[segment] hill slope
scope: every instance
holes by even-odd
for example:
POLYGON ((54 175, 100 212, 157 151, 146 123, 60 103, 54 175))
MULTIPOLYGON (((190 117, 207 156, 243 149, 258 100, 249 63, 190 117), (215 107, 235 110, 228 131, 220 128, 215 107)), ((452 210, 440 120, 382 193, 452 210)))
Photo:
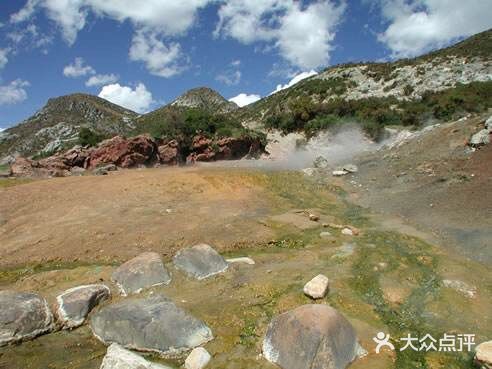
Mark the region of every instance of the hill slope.
POLYGON ((238 119, 248 124, 256 123, 271 128, 277 128, 287 132, 303 130, 308 133, 327 128, 345 119, 362 122, 367 131, 375 137, 379 134, 382 126, 390 124, 418 125, 430 119, 451 119, 457 113, 465 111, 481 111, 489 105, 492 98, 492 30, 488 30, 450 47, 430 53, 414 59, 405 59, 388 63, 370 63, 346 64, 328 68, 317 75, 304 80, 289 88, 276 93, 246 107, 237 112, 238 119))
POLYGON ((0 157, 10 154, 30 155, 42 151, 47 153, 52 152, 64 146, 73 146, 77 141, 80 130, 85 127, 102 135, 111 136, 128 132, 133 126, 138 114, 96 96, 78 93, 50 99, 42 109, 20 124, 8 129, 0 134, 0 157))

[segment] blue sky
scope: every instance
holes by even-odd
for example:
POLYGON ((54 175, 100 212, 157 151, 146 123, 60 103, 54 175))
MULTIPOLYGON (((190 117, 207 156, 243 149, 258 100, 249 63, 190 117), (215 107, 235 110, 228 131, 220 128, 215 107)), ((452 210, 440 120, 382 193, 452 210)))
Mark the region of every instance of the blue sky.
POLYGON ((284 0, 145 0, 135 5, 135 0, 14 0, 0 2, 0 128, 6 128, 28 117, 45 104, 48 98, 78 92, 95 94, 139 112, 146 112, 171 101, 186 90, 199 86, 211 87, 242 105, 269 94, 277 89, 331 65, 353 61, 372 61, 414 56, 445 45, 492 27, 492 8, 488 0, 331 0, 306 1, 284 0))

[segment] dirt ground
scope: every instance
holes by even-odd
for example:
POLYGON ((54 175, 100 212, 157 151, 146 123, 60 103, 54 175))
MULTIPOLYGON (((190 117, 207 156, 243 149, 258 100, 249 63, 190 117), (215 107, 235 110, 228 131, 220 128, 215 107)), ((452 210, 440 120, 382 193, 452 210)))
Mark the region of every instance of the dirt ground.
POLYGON ((121 262, 143 250, 152 250, 169 257, 179 248, 202 242, 211 243, 220 250, 228 250, 268 240, 273 234, 257 221, 270 212, 269 201, 262 188, 241 174, 231 175, 212 169, 204 173, 195 168, 168 168, 156 170, 129 170, 116 172, 104 177, 90 176, 51 179, 0 189, 0 242, 2 254, 0 268, 30 263, 54 261, 67 262, 121 262))

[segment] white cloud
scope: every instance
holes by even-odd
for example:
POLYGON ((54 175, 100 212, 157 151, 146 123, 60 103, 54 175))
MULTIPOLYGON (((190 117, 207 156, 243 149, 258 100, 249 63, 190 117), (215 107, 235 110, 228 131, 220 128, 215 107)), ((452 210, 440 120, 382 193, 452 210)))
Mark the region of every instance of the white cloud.
POLYGON ((153 98, 151 92, 147 90, 146 86, 144 84, 140 83, 133 89, 127 86, 122 86, 118 83, 104 86, 101 90, 98 96, 116 104, 139 113, 144 113, 148 111, 153 102, 153 98))
POLYGON ((30 86, 29 82, 19 79, 10 82, 9 84, 0 86, 0 105, 15 104, 24 101, 27 97, 27 93, 25 87, 30 86))
POLYGON ((242 107, 248 105, 257 101, 261 99, 261 96, 256 94, 249 94, 241 93, 236 96, 229 99, 229 101, 231 101, 235 103, 240 107, 242 107))
POLYGON ((217 75, 215 79, 218 81, 230 86, 233 85, 238 85, 241 80, 242 74, 240 70, 239 69, 241 63, 240 60, 235 60, 231 62, 229 67, 224 70, 221 74, 217 75))
POLYGON ((95 70, 90 66, 89 65, 85 65, 83 58, 79 57, 77 57, 72 64, 70 64, 64 67, 63 72, 64 76, 72 78, 76 78, 88 75, 95 74, 95 70))
POLYGON ((271 94, 275 93, 290 87, 303 80, 307 78, 318 74, 315 70, 311 70, 309 71, 300 73, 294 76, 287 84, 281 85, 282 84, 277 85, 276 89, 271 94))
POLYGON ((412 0, 408 1, 400 0, 379 0, 383 16, 389 23, 387 29, 377 37, 383 43, 391 50, 394 57, 410 57, 418 55, 435 48, 442 47, 459 38, 468 36, 483 31, 492 27, 492 7, 489 1, 483 0, 470 0, 466 1, 458 0, 412 0))
POLYGON ((118 81, 119 78, 120 77, 114 74, 98 74, 90 77, 85 83, 86 87, 98 86, 110 84, 112 84, 118 81))
POLYGON ((167 78, 178 74, 186 69, 187 60, 182 53, 179 43, 171 43, 167 46, 158 38, 158 34, 152 31, 138 30, 133 37, 129 53, 130 59, 134 61, 140 61, 145 63, 146 67, 151 74, 167 78))
POLYGON ((10 51, 10 49, 8 48, 3 48, 5 49, 0 49, 0 69, 4 68, 5 66, 8 62, 8 55, 10 51))
POLYGON ((197 11, 214 0, 147 0, 136 3, 135 0, 28 0, 27 4, 18 12, 11 16, 11 22, 16 23, 25 21, 31 18, 38 9, 43 9, 49 18, 58 24, 66 41, 71 45, 75 42, 78 32, 85 27, 87 18, 90 13, 100 17, 107 17, 122 22, 129 20, 139 28, 144 27, 166 35, 179 35, 188 30, 194 23, 197 11))
POLYGON ((214 33, 216 37, 221 34, 235 39, 242 43, 247 44, 260 41, 274 45, 285 60, 301 68, 314 68, 328 64, 336 27, 342 18, 346 6, 343 1, 339 6, 330 0, 321 0, 303 7, 301 2, 290 0, 267 0, 260 2, 256 1, 231 0, 221 6, 219 10, 219 22, 214 33))

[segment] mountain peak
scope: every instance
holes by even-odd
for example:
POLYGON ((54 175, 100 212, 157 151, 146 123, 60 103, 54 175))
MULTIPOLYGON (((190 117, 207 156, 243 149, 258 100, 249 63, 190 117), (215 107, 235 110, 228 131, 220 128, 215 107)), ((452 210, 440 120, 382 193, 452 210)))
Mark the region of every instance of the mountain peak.
POLYGON ((177 106, 189 108, 200 108, 225 113, 238 109, 238 106, 234 103, 227 100, 216 91, 207 87, 198 87, 187 91, 171 103, 172 106, 177 106))

